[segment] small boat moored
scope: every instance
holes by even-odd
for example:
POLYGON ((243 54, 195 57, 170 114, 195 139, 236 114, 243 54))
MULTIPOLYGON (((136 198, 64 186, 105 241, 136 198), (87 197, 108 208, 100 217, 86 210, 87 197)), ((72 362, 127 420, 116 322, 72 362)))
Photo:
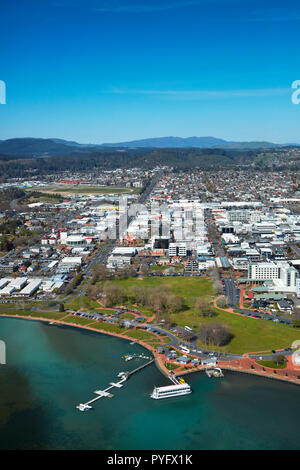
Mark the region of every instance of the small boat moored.
POLYGON ((216 367, 217 368, 210 369, 206 369, 205 371, 207 376, 210 377, 224 377, 224 375, 221 369, 216 367))
POLYGON ((75 407, 80 411, 86 411, 92 409, 92 406, 91 406, 84 404, 80 404, 77 406, 75 407))
POLYGON ((124 355, 125 361, 133 360, 131 359, 133 359, 133 355, 126 355, 125 357, 124 355))

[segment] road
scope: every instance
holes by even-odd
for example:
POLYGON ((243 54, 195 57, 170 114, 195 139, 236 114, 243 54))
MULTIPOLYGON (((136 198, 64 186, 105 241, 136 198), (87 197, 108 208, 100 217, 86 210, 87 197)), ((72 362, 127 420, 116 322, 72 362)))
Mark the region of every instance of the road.
POLYGON ((240 296, 240 291, 237 287, 236 284, 235 279, 231 278, 223 278, 223 293, 227 298, 229 307, 235 308, 239 306, 240 296))
MULTIPOLYGON (((88 282, 84 283, 84 281, 88 279, 92 279, 92 268, 98 263, 105 265, 107 258, 117 243, 119 239, 109 239, 100 247, 98 251, 84 268, 82 272, 83 275, 80 283, 77 287, 74 293, 64 299, 64 302, 72 300, 81 295, 85 295, 88 282)), ((155 186, 160 179, 163 173, 159 173, 152 180, 143 193, 139 197, 137 200, 137 204, 144 204, 155 186)), ((127 226, 129 225, 134 218, 134 216, 130 216, 132 217, 128 217, 127 226)))
MULTIPOLYGON (((197 339, 191 342, 188 342, 180 339, 172 333, 159 325, 154 324, 150 327, 164 335, 165 335, 170 339, 170 343, 168 343, 168 346, 172 346, 174 348, 180 349, 179 346, 183 345, 187 347, 192 355, 201 359, 212 357, 217 357, 219 362, 223 361, 227 361, 239 359, 243 357, 243 354, 224 353, 224 352, 201 349, 197 347, 197 339)), ((258 358, 262 360, 272 360, 274 357, 273 353, 271 354, 253 354, 248 357, 254 357, 258 358)), ((292 354, 292 350, 281 350, 279 353, 277 350, 276 354, 281 354, 287 356, 292 354)))
POLYGON ((300 248, 294 243, 290 243, 288 246, 295 252, 298 257, 300 257, 300 248))
POLYGON ((292 320, 283 318, 276 314, 269 313, 261 311, 252 311, 239 308, 240 293, 240 289, 236 285, 236 280, 233 278, 223 278, 223 294, 227 297, 228 301, 228 305, 241 314, 256 318, 253 316, 255 315, 259 316, 258 320, 273 321, 281 325, 292 326, 292 320))

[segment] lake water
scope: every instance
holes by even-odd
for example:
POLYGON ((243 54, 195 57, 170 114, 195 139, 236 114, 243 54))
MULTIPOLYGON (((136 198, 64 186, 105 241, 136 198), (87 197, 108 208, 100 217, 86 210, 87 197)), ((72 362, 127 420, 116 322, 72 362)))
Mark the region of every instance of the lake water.
POLYGON ((299 427, 300 407, 300 386, 254 376, 225 371, 224 379, 209 379, 203 372, 185 376, 194 391, 191 395, 163 400, 154 400, 149 397, 154 385, 165 385, 170 382, 159 372, 154 364, 132 376, 121 389, 114 389, 114 399, 104 398, 96 402, 92 410, 83 413, 78 411, 75 406, 94 397, 93 391, 106 388, 110 381, 116 381, 118 372, 135 368, 144 361, 137 359, 126 363, 121 356, 132 352, 150 354, 138 345, 130 345, 128 341, 71 327, 53 326, 40 322, 17 319, 0 318, 0 338, 6 342, 7 352, 7 364, 0 366, 0 449, 158 449, 185 449, 300 449, 299 427))

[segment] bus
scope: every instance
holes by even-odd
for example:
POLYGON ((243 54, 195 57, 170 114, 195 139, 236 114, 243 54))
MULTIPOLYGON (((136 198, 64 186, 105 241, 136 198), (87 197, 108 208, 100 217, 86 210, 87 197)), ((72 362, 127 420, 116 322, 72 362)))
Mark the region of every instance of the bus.
POLYGON ((186 326, 184 326, 184 329, 190 332, 194 332, 193 331, 190 327, 186 326))

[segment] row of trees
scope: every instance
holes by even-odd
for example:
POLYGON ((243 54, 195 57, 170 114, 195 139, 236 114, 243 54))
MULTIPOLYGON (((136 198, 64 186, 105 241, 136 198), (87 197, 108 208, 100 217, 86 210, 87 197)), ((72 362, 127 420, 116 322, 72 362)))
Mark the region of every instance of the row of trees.
MULTIPOLYGON (((93 282, 88 286, 87 291, 88 295, 92 297, 98 297, 103 294, 103 301, 106 306, 112 306, 126 302, 134 303, 153 310, 160 317, 166 319, 162 314, 167 313, 176 313, 185 309, 186 307, 184 299, 180 296, 173 294, 167 286, 159 286, 151 288, 146 288, 137 286, 133 286, 129 292, 125 289, 117 284, 106 280, 102 288, 97 281, 107 279, 109 274, 106 269, 97 267, 94 273, 93 282)), ((212 304, 206 299, 200 297, 194 299, 194 310, 199 316, 206 317, 212 317, 216 316, 216 312, 212 304)))
POLYGON ((214 267, 207 270, 207 275, 212 279, 214 291, 218 294, 220 294, 222 290, 220 282, 220 278, 218 270, 216 267, 214 267))
POLYGON ((106 306, 111 306, 123 303, 127 301, 138 304, 146 308, 150 308, 159 315, 165 313, 175 313, 185 309, 185 303, 182 297, 172 294, 168 288, 160 286, 151 288, 143 288, 135 285, 128 293, 124 288, 108 281, 104 283, 103 290, 103 301, 106 306))
POLYGON ((75 288, 80 284, 83 278, 83 274, 82 273, 78 273, 74 278, 70 284, 68 286, 66 290, 66 294, 68 294, 72 293, 75 288))
MULTIPOLYGON (((185 309, 186 305, 182 297, 172 294, 166 286, 161 286, 150 288, 145 288, 137 286, 133 286, 129 291, 114 282, 106 281, 102 287, 98 284, 90 284, 87 289, 88 296, 97 297, 102 296, 104 306, 111 307, 128 302, 137 304, 155 311, 157 321, 164 319, 166 323, 172 324, 169 314, 176 313, 185 309)), ((218 323, 209 323, 201 325, 197 334, 187 333, 185 340, 191 340, 197 335, 206 346, 224 346, 231 340, 233 336, 229 328, 225 325, 218 323)), ((209 301, 202 298, 196 298, 194 301, 194 309, 199 316, 209 318, 216 316, 215 310, 209 301)))

